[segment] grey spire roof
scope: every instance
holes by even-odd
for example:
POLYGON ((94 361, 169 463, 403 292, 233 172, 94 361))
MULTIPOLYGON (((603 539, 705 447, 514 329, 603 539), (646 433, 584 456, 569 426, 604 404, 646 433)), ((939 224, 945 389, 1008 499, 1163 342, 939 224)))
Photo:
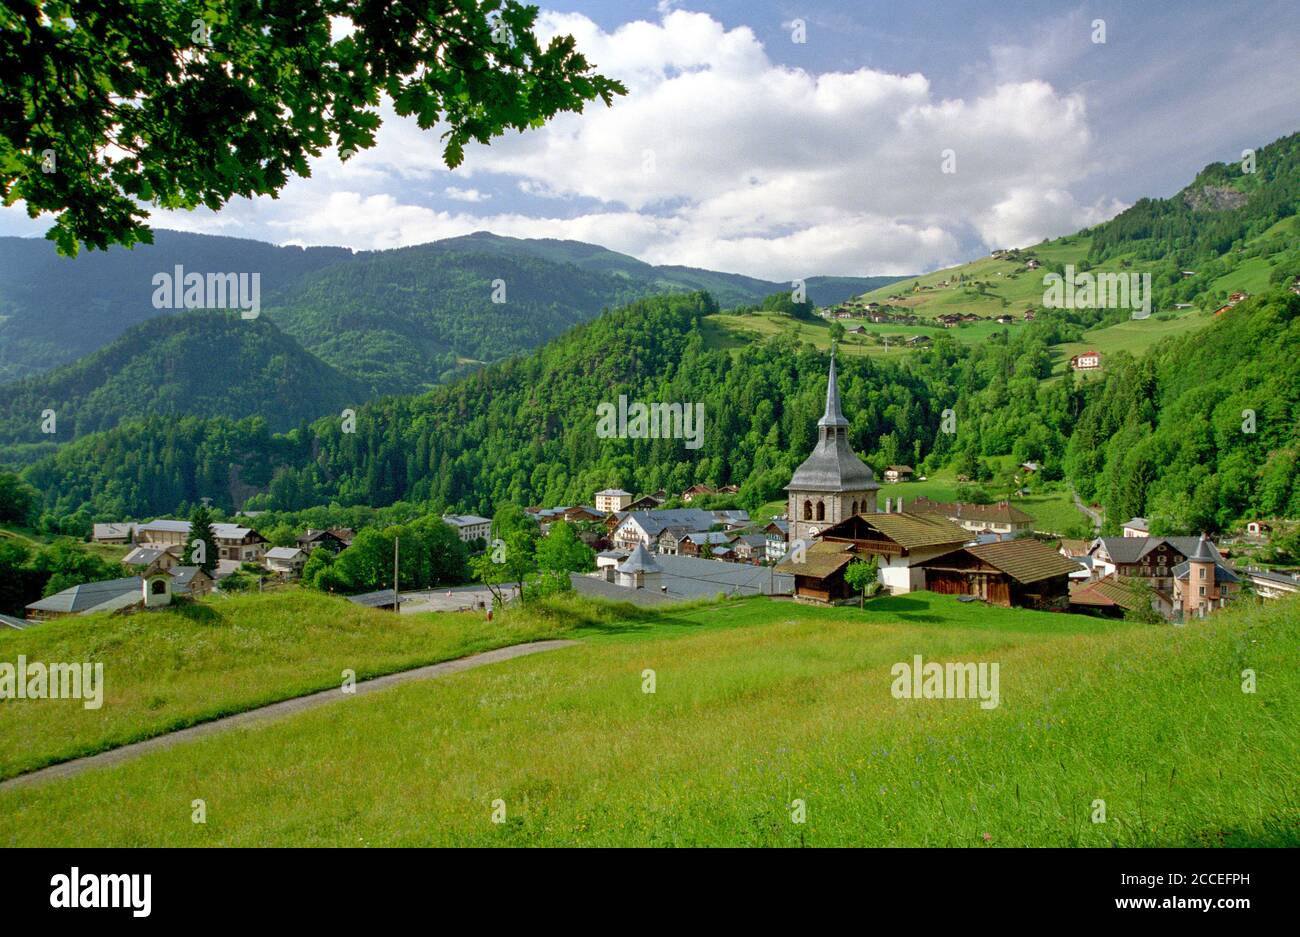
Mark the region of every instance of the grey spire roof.
POLYGON ((638 543, 632 554, 617 567, 617 571, 621 573, 629 573, 642 572, 649 573, 662 571, 662 569, 642 543, 638 543))
POLYGON ((849 423, 842 413, 837 378, 837 374, 834 350, 832 350, 827 390, 825 411, 818 423, 819 426, 837 426, 848 427, 849 423))
POLYGON ((879 488, 872 471, 853 451, 848 442, 847 433, 848 422, 841 412, 835 360, 832 354, 828 383, 826 410, 819 423, 819 440, 812 453, 796 470, 786 490, 825 491, 829 492, 873 490, 879 488))
POLYGON ((1217 558, 1213 549, 1210 547, 1208 539, 1202 532, 1194 554, 1189 557, 1189 561, 1211 562, 1215 562, 1217 558))

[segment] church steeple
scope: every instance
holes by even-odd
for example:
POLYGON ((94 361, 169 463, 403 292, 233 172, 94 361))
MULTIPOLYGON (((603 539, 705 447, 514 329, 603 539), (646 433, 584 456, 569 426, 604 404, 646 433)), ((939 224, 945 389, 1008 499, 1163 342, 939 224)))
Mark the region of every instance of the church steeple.
POLYGON ((838 385, 834 346, 832 345, 825 409, 824 414, 818 423, 818 427, 848 427, 849 423, 842 413, 838 385))

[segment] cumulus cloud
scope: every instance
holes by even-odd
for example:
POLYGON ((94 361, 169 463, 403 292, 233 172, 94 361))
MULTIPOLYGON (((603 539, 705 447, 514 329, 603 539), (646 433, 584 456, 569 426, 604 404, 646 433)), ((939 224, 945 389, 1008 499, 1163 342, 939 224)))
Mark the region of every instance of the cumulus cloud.
POLYGON ((292 181, 279 198, 234 202, 217 215, 156 213, 159 225, 268 237, 284 243, 341 244, 361 249, 401 246, 485 229, 508 235, 588 240, 655 262, 708 267, 779 280, 818 274, 910 273, 960 261, 975 249, 1018 246, 1096 222, 1119 207, 1113 203, 1078 204, 1070 189, 1090 174, 1093 143, 1083 98, 1013 72, 1007 51, 993 51, 1003 67, 961 97, 939 97, 924 74, 895 74, 869 68, 816 73, 775 62, 752 30, 663 4, 658 22, 632 21, 607 31, 582 14, 544 12, 538 20, 542 38, 568 33, 601 72, 623 79, 630 91, 609 109, 598 103, 580 115, 563 115, 538 130, 468 147, 464 166, 449 174, 441 164, 441 128, 425 132, 386 108, 377 146, 342 163, 333 154, 314 162, 312 179, 292 181), (446 211, 447 199, 464 204, 446 211))

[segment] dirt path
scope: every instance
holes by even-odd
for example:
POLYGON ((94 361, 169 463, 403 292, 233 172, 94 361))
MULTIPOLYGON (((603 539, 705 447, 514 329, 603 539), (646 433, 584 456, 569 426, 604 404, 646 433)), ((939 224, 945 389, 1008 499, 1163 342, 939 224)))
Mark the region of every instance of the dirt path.
POLYGON ((1086 505, 1080 498, 1076 491, 1071 486, 1071 492, 1075 506, 1082 512, 1089 517, 1093 524, 1096 531, 1100 531, 1102 524, 1102 518, 1100 513, 1095 511, 1086 505))
POLYGON ((74 759, 40 769, 0 782, 0 791, 40 784, 77 775, 88 770, 115 765, 145 754, 232 729, 272 721, 300 712, 389 688, 403 683, 441 677, 490 664, 574 645, 579 642, 568 640, 546 640, 504 647, 465 657, 382 676, 356 683, 354 694, 344 694, 338 688, 321 691, 271 704, 88 756, 74 759))

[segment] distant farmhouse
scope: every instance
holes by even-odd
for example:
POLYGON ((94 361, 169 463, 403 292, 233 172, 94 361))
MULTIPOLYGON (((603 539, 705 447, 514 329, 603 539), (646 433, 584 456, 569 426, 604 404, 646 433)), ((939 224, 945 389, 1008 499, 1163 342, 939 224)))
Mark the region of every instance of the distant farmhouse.
POLYGON ((1101 368, 1101 354, 1093 349, 1070 357, 1070 364, 1071 368, 1077 371, 1097 370, 1101 368))
POLYGON ((936 502, 919 496, 912 503, 911 509, 914 513, 940 515, 973 533, 998 533, 1012 536, 1032 530, 1033 517, 1004 500, 990 505, 959 502, 953 503, 936 502))

